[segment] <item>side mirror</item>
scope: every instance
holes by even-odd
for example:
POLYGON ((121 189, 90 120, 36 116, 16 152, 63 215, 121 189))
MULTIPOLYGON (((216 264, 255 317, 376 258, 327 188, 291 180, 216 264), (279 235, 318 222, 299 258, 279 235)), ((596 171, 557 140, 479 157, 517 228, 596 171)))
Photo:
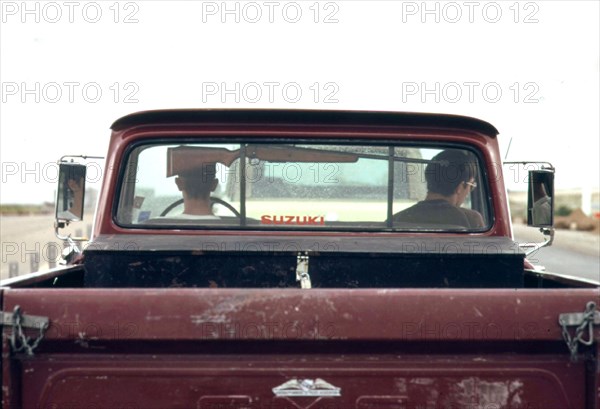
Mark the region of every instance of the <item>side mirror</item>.
POLYGON ((554 201, 554 173, 553 169, 545 169, 541 170, 529 171, 527 215, 527 222, 528 226, 539 227, 553 227, 554 201))
POLYGON ((79 221, 83 219, 84 200, 85 192, 85 186, 86 166, 74 163, 59 163, 59 175, 56 204, 56 218, 57 222, 64 222, 79 221))

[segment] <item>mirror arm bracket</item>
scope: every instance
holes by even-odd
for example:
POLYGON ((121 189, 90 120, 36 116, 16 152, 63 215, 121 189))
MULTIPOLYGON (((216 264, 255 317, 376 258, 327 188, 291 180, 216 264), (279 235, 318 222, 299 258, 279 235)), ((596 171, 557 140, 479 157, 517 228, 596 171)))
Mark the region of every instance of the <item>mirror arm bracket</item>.
POLYGON ((67 220, 57 219, 59 220, 55 220, 54 227, 55 236, 60 240, 64 241, 81 242, 85 241, 89 241, 89 238, 85 237, 72 237, 71 234, 65 235, 67 236, 63 235, 58 230, 64 228, 69 225, 70 222, 67 220))
POLYGON ((71 264, 75 258, 79 255, 81 255, 83 246, 79 244, 90 239, 83 237, 71 237, 71 234, 65 236, 59 233, 59 229, 65 227, 69 224, 68 220, 59 219, 55 221, 54 228, 55 226, 55 236, 69 245, 63 249, 61 257, 62 259, 61 264, 71 264))
POLYGON ((519 243, 519 247, 524 249, 527 257, 532 253, 544 247, 552 246, 554 240, 555 230, 553 227, 542 227, 538 230, 545 236, 549 236, 549 238, 545 238, 545 241, 541 243, 519 243))
POLYGON ((551 246, 554 240, 555 231, 554 227, 540 227, 539 231, 545 236, 549 236, 549 238, 545 240, 544 245, 545 246, 551 246))

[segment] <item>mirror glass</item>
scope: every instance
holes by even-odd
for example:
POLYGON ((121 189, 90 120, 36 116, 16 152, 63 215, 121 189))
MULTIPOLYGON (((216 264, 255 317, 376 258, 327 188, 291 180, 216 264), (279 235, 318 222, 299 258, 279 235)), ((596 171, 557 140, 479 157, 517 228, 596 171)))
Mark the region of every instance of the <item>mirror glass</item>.
POLYGON ((554 179, 554 171, 546 170, 529 171, 528 196, 528 225, 536 227, 551 227, 553 224, 553 213, 554 179))
POLYGON ((56 209, 56 219, 70 221, 79 221, 83 219, 86 168, 84 165, 69 163, 61 163, 59 166, 59 180, 57 192, 56 209))

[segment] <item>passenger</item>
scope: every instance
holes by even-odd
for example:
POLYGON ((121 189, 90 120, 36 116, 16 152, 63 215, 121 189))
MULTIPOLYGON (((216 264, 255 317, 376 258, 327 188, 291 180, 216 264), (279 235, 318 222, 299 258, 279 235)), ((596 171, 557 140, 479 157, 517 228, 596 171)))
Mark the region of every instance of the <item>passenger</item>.
POLYGON ((429 225, 452 226, 458 226, 468 228, 479 228, 484 227, 483 218, 479 212, 461 207, 466 198, 476 187, 475 178, 477 170, 475 157, 467 151, 454 149, 448 149, 435 156, 425 169, 425 175, 428 190, 425 200, 419 202, 411 207, 397 213, 393 217, 393 223, 405 223, 429 225))
POLYGON ((184 209, 182 214, 175 216, 166 216, 172 218, 195 219, 221 219, 217 216, 214 216, 211 209, 210 195, 216 188, 219 182, 216 176, 216 165, 213 161, 212 163, 204 163, 200 166, 187 170, 179 172, 178 176, 174 179, 178 188, 182 193, 184 204, 184 209))
POLYGON ((551 225, 552 221, 552 202, 550 197, 548 194, 544 181, 541 177, 537 178, 534 177, 533 184, 533 199, 534 201, 532 211, 532 217, 534 225, 551 225))

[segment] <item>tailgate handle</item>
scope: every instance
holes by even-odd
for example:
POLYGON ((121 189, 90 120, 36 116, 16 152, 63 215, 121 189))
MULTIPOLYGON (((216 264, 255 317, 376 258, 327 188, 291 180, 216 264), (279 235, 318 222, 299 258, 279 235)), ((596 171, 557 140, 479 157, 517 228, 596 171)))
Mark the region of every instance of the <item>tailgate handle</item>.
POLYGON ((296 276, 296 281, 301 283, 301 289, 311 289, 312 287, 311 279, 308 271, 309 257, 308 252, 303 255, 300 252, 297 257, 296 276))
POLYGON ((1 326, 12 326, 12 332, 10 336, 10 343, 13 354, 23 351, 29 356, 34 356, 33 351, 43 339, 45 332, 49 325, 49 318, 40 316, 26 315, 22 314, 20 306, 16 305, 12 313, 1 311, 1 326), (39 332, 35 340, 26 335, 24 329, 38 329, 39 332))

